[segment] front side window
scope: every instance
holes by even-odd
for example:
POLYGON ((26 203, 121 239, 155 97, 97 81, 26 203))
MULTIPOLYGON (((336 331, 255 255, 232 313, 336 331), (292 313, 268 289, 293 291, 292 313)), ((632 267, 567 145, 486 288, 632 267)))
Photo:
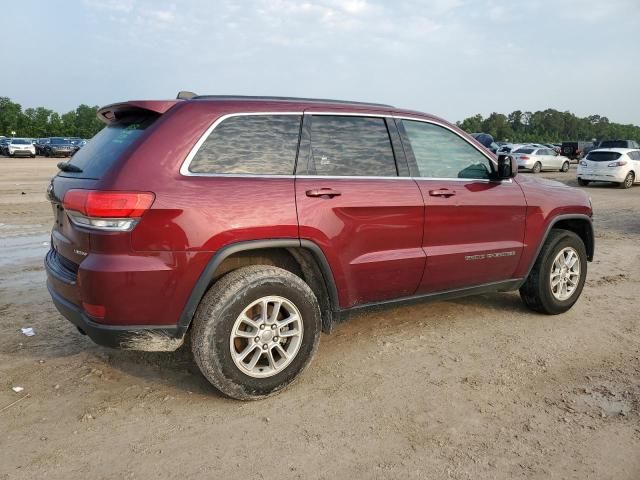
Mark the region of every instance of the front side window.
POLYGON ((312 117, 310 134, 311 140, 311 152, 308 169, 308 174, 313 175, 336 176, 397 176, 395 160, 386 123, 383 118, 371 117, 316 115, 312 117))
POLYGON ((216 126, 197 152, 189 166, 189 171, 194 173, 215 174, 293 175, 299 139, 301 115, 259 115, 255 114, 229 117, 216 126))
POLYGON ((464 139, 447 129, 438 125, 419 121, 403 120, 402 125, 417 165, 419 177, 443 178, 490 179, 491 170, 490 160, 464 139))

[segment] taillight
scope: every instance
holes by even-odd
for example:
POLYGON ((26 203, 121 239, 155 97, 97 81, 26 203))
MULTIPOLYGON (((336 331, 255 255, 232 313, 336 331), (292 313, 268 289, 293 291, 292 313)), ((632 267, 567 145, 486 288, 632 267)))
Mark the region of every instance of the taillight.
POLYGON ((133 229, 142 216, 151 206, 155 198, 154 194, 150 192, 104 191, 73 189, 66 192, 63 201, 63 205, 71 220, 76 225, 88 228, 111 231, 128 231, 133 229))
POLYGON ((521 160, 529 160, 529 156, 523 155, 518 158, 521 160))
POLYGON ((622 160, 618 161, 612 162, 608 164, 608 167, 617 167, 626 165, 628 163, 624 160, 622 160))

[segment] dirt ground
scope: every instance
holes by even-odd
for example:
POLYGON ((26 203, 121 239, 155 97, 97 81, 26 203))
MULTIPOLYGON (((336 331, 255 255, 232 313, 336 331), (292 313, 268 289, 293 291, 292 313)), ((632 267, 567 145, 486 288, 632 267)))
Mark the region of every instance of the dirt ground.
MULTIPOLYGON (((223 398, 208 385, 184 350, 171 354, 126 352, 97 347, 57 313, 46 291, 42 259, 46 251, 52 213, 44 193, 49 178, 56 172, 55 159, 0 159, 0 409, 22 398, 17 404, 0 411, 0 480, 44 478, 304 478, 491 479, 495 478, 584 479, 640 479, 640 185, 628 191, 599 185, 587 189, 593 200, 597 233, 596 253, 581 300, 567 314, 552 317, 532 313, 523 307, 517 293, 495 294, 397 308, 356 316, 330 336, 323 335, 317 356, 298 383, 281 394, 263 401, 244 403, 223 398), (37 335, 25 337, 19 328, 33 327, 37 335), (25 387, 22 393, 13 393, 14 386, 25 387)), ((542 174, 575 186, 575 164, 570 172, 542 174)))

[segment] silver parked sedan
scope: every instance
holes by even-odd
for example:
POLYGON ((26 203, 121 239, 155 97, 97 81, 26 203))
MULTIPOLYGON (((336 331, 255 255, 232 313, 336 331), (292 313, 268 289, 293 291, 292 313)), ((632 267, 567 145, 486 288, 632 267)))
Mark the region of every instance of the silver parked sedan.
POLYGON ((534 173, 538 173, 543 170, 558 170, 566 173, 570 167, 570 160, 566 157, 557 154, 554 150, 547 148, 540 148, 532 146, 522 147, 510 153, 516 159, 519 169, 524 170, 528 170, 534 173))

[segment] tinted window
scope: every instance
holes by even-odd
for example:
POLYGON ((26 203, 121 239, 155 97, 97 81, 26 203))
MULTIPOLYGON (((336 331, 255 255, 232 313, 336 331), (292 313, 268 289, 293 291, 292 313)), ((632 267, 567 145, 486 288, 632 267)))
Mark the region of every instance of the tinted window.
POLYGON ((411 146, 417 164, 418 172, 421 177, 444 178, 466 178, 489 179, 491 170, 489 160, 464 139, 449 130, 437 125, 423 122, 403 120, 402 124, 411 146))
POLYGON ((395 161, 386 124, 384 118, 345 116, 313 116, 311 124, 311 156, 309 162, 308 173, 314 175, 339 176, 397 176, 395 161))
POLYGON ((612 161, 617 160, 622 154, 615 152, 597 151, 593 151, 588 154, 586 158, 587 160, 599 162, 612 161))
POLYGON ((293 175, 299 136, 301 115, 248 115, 227 118, 216 126, 194 157, 189 167, 190 171, 195 173, 226 174, 293 175))
POLYGON ((30 144, 30 142, 24 139, 14 139, 10 142, 13 144, 18 144, 23 145, 30 144))
MULTIPOLYGON (((157 115, 153 114, 148 116, 129 117, 105 127, 71 158, 70 163, 81 168, 83 172, 79 173, 69 172, 60 172, 60 175, 88 178, 101 178, 106 171, 111 168, 133 142, 139 138, 143 133, 156 119, 157 115)), ((65 139, 51 139, 51 144, 60 143, 70 143, 65 139)))

